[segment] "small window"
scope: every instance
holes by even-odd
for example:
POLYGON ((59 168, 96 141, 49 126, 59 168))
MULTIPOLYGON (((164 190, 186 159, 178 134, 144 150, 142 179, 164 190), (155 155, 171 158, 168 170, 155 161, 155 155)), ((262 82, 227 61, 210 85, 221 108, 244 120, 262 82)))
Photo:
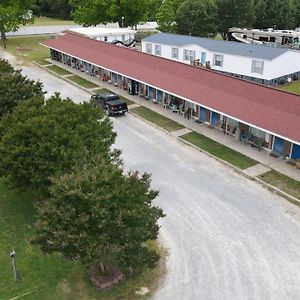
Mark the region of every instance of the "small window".
POLYGON ((152 44, 148 43, 146 43, 146 53, 151 54, 152 54, 152 44))
POLYGON ((160 56, 161 54, 161 45, 155 45, 155 55, 156 55, 160 56))
POLYGON ((188 50, 184 49, 184 60, 189 61, 194 61, 195 59, 195 51, 193 50, 188 50))
POLYGON ((106 35, 104 38, 105 43, 106 41, 107 43, 108 38, 106 35))
POLYGON ((252 65, 251 72, 254 73, 263 74, 264 64, 264 62, 262 61, 252 60, 252 65))
POLYGON ((172 58, 174 59, 178 59, 179 57, 179 49, 177 48, 172 48, 172 58))
POLYGON ((214 64, 213 62, 214 66, 224 67, 223 66, 223 55, 215 54, 214 54, 214 64))

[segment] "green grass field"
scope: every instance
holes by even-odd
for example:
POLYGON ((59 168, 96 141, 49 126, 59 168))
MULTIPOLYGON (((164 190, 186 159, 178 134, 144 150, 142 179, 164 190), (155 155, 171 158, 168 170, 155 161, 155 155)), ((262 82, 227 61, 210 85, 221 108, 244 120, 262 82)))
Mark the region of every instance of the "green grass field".
POLYGON ((200 134, 195 132, 191 132, 181 136, 180 137, 185 140, 204 150, 217 157, 243 170, 254 165, 258 163, 258 162, 242 154, 223 145, 215 141, 200 134))
POLYGON ((132 112, 149 121, 150 122, 155 124, 165 129, 166 130, 171 132, 179 129, 184 128, 184 126, 174 121, 155 112, 147 108, 141 106, 131 109, 131 113, 132 112))
POLYGON ((48 69, 58 74, 59 75, 64 76, 62 75, 67 75, 72 74, 72 73, 66 70, 55 65, 50 65, 52 66, 47 66, 47 70, 48 69))
POLYGON ((46 64, 45 59, 50 57, 49 49, 38 44, 50 38, 50 36, 44 35, 42 36, 37 36, 15 37, 8 37, 7 42, 7 48, 6 50, 16 57, 18 60, 22 60, 26 63, 33 62, 31 61, 36 61, 42 64, 46 64))
POLYGON ((294 93, 300 95, 300 81, 296 82, 295 82, 288 85, 286 85, 283 87, 281 89, 286 91, 294 93))
MULTIPOLYGON (((147 271, 138 278, 128 280, 119 286, 109 291, 101 292, 94 289, 89 282, 86 276, 85 269, 80 263, 73 263, 63 259, 60 255, 56 254, 44 256, 36 246, 31 245, 30 240, 33 234, 32 226, 34 219, 35 211, 32 204, 34 196, 31 192, 21 192, 9 190, 5 184, 0 181, 0 264, 0 300, 7 300, 27 293, 31 293, 26 296, 21 297, 21 299, 39 300, 90 300, 95 299, 99 300, 136 299, 144 298, 134 294, 141 286, 146 286, 152 291, 156 287, 157 279, 162 271, 162 264, 153 270, 147 271), (17 254, 17 268, 21 274, 21 278, 18 282, 14 281, 10 255, 8 254, 14 249, 17 254)), ((158 247, 153 242, 150 247, 158 247)))
POLYGON ((71 20, 64 20, 52 18, 46 17, 40 16, 42 17, 35 17, 34 22, 33 24, 29 24, 25 26, 48 26, 65 25, 75 25, 75 22, 71 20))
POLYGON ((259 176, 260 179, 273 186, 278 188, 286 193, 291 195, 300 200, 300 182, 293 179, 287 176, 277 172, 273 170, 259 176))
POLYGON ((77 84, 89 89, 90 88, 95 88, 99 86, 94 83, 89 81, 79 76, 75 75, 71 76, 69 76, 68 79, 76 83, 77 83, 77 84))

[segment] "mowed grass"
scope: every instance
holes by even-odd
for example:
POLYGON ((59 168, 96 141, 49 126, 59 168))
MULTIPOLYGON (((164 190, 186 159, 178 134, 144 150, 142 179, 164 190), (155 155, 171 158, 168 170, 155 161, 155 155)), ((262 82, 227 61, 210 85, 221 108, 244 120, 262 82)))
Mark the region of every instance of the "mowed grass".
POLYGON ((27 63, 34 61, 38 62, 42 64, 48 64, 45 59, 50 57, 49 49, 39 44, 40 43, 49 39, 50 39, 50 35, 45 35, 41 36, 37 36, 15 37, 7 37, 7 49, 5 49, 17 58, 17 59, 22 60, 27 63))
POLYGON ((131 113, 132 112, 149 121, 150 122, 155 124, 161 127, 170 132, 183 128, 184 128, 184 126, 174 121, 155 112, 147 108, 141 106, 131 109, 131 113))
MULTIPOLYGON (((90 283, 86 275, 86 271, 83 265, 79 263, 73 263, 63 258, 58 254, 42 255, 37 246, 33 246, 30 242, 33 235, 33 230, 32 225, 34 221, 35 211, 32 202, 34 195, 29 192, 22 192, 9 190, 5 184, 0 181, 0 281, 0 300, 6 300, 23 295, 20 299, 42 300, 90 300, 143 299, 143 297, 136 295, 135 291, 139 289, 143 286, 147 286, 151 292, 156 288, 158 281, 164 267, 164 259, 155 269, 145 271, 141 276, 126 281, 117 287, 111 290, 103 292, 97 291, 90 283), (16 250, 17 264, 17 268, 21 276, 21 280, 17 281, 14 280, 11 261, 9 254, 12 250, 16 250), (26 297, 24 293, 29 293, 26 297)), ((158 247, 156 243, 151 242, 148 247, 154 247, 164 255, 163 250, 158 247)))
POLYGON ((25 26, 49 26, 66 25, 75 25, 75 22, 72 20, 64 20, 52 18, 46 17, 40 16, 42 17, 35 17, 34 22, 33 24, 29 24, 25 26))
POLYGON ((258 162, 250 158, 215 141, 196 132, 192 132, 179 136, 183 139, 191 143, 200 148, 217 157, 243 170, 248 168, 257 164, 258 162))
POLYGON ((274 170, 272 170, 268 172, 259 176, 260 179, 269 184, 273 186, 278 188, 288 194, 291 195, 300 200, 300 182, 293 179, 289 177, 274 170))
POLYGON ((89 89, 90 88, 95 88, 99 86, 94 83, 89 81, 79 76, 75 75, 71 76, 69 76, 68 79, 76 83, 77 84, 89 89))
POLYGON ((55 65, 50 65, 52 66, 47 66, 47 70, 48 69, 58 74, 59 75, 63 76, 64 75, 72 74, 72 73, 66 70, 55 65))
POLYGON ((286 85, 283 87, 281 89, 286 91, 294 93, 300 95, 300 81, 296 82, 295 82, 288 85, 286 85))

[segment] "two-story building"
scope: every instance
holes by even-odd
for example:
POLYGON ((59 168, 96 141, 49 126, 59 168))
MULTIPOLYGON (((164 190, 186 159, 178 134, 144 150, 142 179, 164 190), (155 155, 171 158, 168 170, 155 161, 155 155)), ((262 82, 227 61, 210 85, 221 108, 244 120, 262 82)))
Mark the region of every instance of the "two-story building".
POLYGON ((267 85, 275 85, 300 79, 300 51, 288 49, 289 48, 274 47, 218 40, 173 34, 165 33, 157 33, 142 40, 142 51, 146 53, 174 60, 180 62, 205 66, 217 71, 233 76, 267 85))

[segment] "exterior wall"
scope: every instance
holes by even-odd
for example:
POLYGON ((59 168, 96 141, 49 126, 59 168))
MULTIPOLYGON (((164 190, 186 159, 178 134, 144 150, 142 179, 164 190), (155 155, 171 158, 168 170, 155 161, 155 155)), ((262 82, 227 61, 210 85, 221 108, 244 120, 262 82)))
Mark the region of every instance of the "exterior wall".
MULTIPOLYGON (((175 48, 179 48, 179 55, 178 59, 172 58, 172 46, 159 44, 161 45, 161 56, 166 58, 185 63, 190 64, 190 61, 184 60, 184 49, 189 50, 195 50, 195 59, 201 61, 201 53, 206 52, 206 61, 209 61, 212 69, 233 75, 235 74, 242 78, 259 82, 265 84, 275 84, 280 83, 280 80, 287 80, 288 77, 296 77, 300 78, 300 51, 292 51, 287 52, 273 60, 265 60, 235 55, 231 55, 226 53, 217 53, 211 52, 197 45, 189 45, 182 47, 178 47, 174 46, 175 48), (252 72, 252 60, 263 61, 264 63, 263 74, 256 73, 252 72), (214 54, 218 54, 223 55, 223 66, 214 66, 214 54), (277 79, 272 82, 271 79, 277 79)), ((142 41, 142 51, 146 53, 146 41, 142 41)), ((155 55, 155 43, 152 43, 152 54, 155 55)))
POLYGON ((93 39, 95 39, 99 41, 105 41, 105 37, 107 37, 107 42, 113 42, 117 40, 121 41, 125 41, 131 38, 135 38, 135 35, 133 34, 116 34, 112 35, 104 35, 94 36, 93 39))

